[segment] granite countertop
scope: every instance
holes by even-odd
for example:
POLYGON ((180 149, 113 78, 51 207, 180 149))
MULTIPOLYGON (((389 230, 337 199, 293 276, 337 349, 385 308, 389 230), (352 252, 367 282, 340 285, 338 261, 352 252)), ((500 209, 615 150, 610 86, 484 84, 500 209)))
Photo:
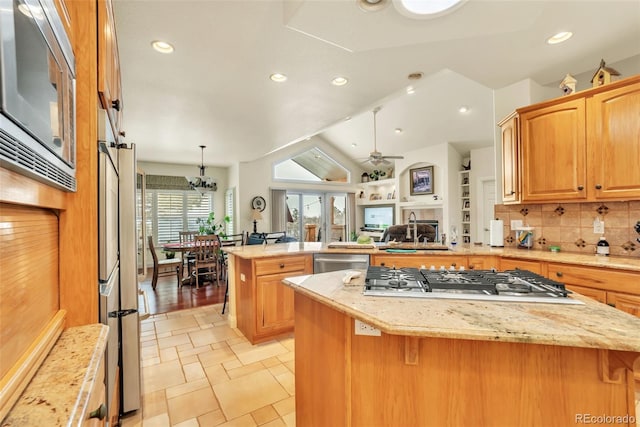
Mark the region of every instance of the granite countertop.
POLYGON ((61 335, 18 400, 2 423, 1 427, 18 426, 80 426, 89 413, 97 408, 87 408, 95 380, 103 377, 99 371, 104 355, 107 341, 108 327, 102 324, 89 325, 67 328, 61 335))
POLYGON ((222 247, 224 251, 244 259, 249 259, 300 254, 327 253, 341 253, 379 255, 422 256, 467 256, 480 255, 518 258, 549 262, 567 263, 587 266, 612 268, 640 272, 640 258, 613 256, 607 257, 583 254, 564 252, 553 253, 549 251, 516 249, 512 248, 495 248, 486 246, 464 245, 457 245, 454 249, 446 251, 440 250, 418 250, 412 253, 391 254, 387 253, 385 245, 374 248, 352 249, 339 249, 329 248, 327 244, 316 242, 293 242, 287 243, 260 245, 251 245, 232 247, 222 247))
POLYGON ((584 303, 579 305, 567 304, 505 302, 461 300, 401 298, 369 296, 363 296, 364 274, 362 269, 363 274, 348 285, 343 284, 344 271, 340 271, 287 278, 283 283, 294 290, 349 316, 369 324, 388 334, 412 336, 511 342, 620 350, 640 352, 640 319, 609 306, 576 294, 570 296, 584 303))

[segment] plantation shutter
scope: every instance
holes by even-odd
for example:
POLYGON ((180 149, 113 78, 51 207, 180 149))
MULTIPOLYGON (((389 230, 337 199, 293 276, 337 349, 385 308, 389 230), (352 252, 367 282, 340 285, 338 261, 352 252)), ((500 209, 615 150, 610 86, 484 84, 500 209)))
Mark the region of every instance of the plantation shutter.
POLYGON ((234 201, 235 197, 234 196, 235 192, 234 188, 232 188, 225 191, 225 216, 229 217, 229 221, 227 224, 227 231, 226 229, 227 234, 235 234, 234 211, 234 201))
POLYGON ((156 193, 157 197, 156 211, 157 213, 157 242, 160 244, 171 242, 175 242, 179 240, 179 231, 183 231, 183 222, 184 202, 183 193, 179 192, 163 192, 159 191, 156 193))
POLYGON ((200 194, 196 192, 186 192, 187 213, 187 226, 183 229, 191 231, 199 231, 199 225, 198 221, 199 219, 203 221, 207 219, 212 209, 212 193, 208 193, 200 194))

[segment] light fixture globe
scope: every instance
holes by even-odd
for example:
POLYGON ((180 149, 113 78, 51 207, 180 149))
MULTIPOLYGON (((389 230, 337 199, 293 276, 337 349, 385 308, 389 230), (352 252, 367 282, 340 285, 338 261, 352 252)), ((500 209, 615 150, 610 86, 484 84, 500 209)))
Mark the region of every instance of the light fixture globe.
POLYGON ((203 160, 203 151, 206 146, 200 144, 201 152, 202 152, 201 157, 202 158, 201 163, 199 167, 200 172, 199 176, 186 176, 189 187, 193 190, 197 191, 202 194, 206 192, 217 191, 217 182, 212 178, 205 175, 205 168, 203 160))

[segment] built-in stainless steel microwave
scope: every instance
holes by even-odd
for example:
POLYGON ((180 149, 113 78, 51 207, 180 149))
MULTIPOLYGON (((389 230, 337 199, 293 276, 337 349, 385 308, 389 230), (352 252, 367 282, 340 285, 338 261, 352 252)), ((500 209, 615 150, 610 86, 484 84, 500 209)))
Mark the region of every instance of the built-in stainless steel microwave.
POLYGON ((71 45, 53 0, 0 0, 0 166, 10 169, 45 183, 67 191, 76 191, 75 166, 76 161, 75 126, 75 60, 71 45))

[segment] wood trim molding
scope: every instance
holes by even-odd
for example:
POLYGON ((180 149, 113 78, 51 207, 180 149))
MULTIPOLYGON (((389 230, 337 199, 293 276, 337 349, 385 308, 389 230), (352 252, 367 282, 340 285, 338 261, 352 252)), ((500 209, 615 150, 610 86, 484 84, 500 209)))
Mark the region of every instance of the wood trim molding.
POLYGON ((66 208, 66 193, 8 169, 0 167, 0 202, 4 202, 18 204, 63 210, 66 208))
POLYGON ((64 329, 65 324, 66 310, 59 310, 23 355, 0 381, 0 420, 4 419, 21 394, 29 383, 60 336, 64 329))
POLYGON ((599 360, 600 378, 604 383, 619 384, 627 382, 627 377, 624 373, 628 371, 633 374, 635 364, 640 368, 640 358, 637 353, 626 352, 613 350, 600 349, 598 353, 599 360))

